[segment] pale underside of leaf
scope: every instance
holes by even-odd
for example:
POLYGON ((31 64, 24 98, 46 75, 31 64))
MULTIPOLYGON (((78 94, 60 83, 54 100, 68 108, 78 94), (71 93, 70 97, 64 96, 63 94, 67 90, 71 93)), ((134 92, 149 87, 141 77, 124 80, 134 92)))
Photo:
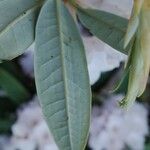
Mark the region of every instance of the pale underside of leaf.
POLYGON ((126 48, 131 40, 132 40, 133 37, 134 39, 134 35, 135 35, 138 28, 139 23, 139 19, 138 16, 136 16, 129 21, 129 22, 127 31, 125 37, 124 44, 124 48, 126 48))
POLYGON ((73 19, 65 7, 62 1, 58 0, 48 0, 43 7, 39 16, 36 31, 36 37, 35 44, 36 42, 35 55, 35 73, 37 90, 42 108, 49 127, 60 150, 83 150, 86 143, 89 127, 90 118, 91 96, 87 66, 84 48, 78 31, 73 19))
POLYGON ((96 36, 104 42, 106 43, 117 50, 127 54, 128 49, 125 49, 123 48, 124 38, 126 32, 128 21, 128 20, 119 16, 113 15, 115 14, 110 14, 110 13, 98 10, 90 9, 86 9, 78 8, 78 15, 81 22, 85 27, 89 29, 92 34, 96 36))
POLYGON ((38 14, 43 0, 1 0, 0 3, 0 60, 3 60, 12 59, 23 53, 33 42, 34 40, 35 30, 35 26, 38 14))

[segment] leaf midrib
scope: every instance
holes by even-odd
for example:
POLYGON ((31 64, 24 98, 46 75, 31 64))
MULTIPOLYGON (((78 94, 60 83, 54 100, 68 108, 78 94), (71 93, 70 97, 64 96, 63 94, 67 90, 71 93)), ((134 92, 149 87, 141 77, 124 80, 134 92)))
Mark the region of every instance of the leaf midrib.
POLYGON ((21 20, 27 16, 31 13, 33 12, 39 7, 43 4, 43 2, 39 2, 39 3, 28 9, 22 13, 11 22, 3 29, 0 31, 0 36, 8 31, 12 26, 16 24, 21 20))
POLYGON ((68 95, 67 92, 68 94, 67 89, 67 82, 65 68, 65 64, 64 60, 65 58, 63 52, 64 51, 63 48, 64 50, 63 45, 63 40, 62 42, 63 36, 61 30, 62 30, 61 27, 61 16, 62 18, 61 13, 61 5, 62 5, 60 0, 56 0, 56 13, 58 25, 58 29, 60 42, 61 55, 62 69, 62 73, 64 84, 65 98, 66 102, 65 100, 66 104, 66 108, 68 119, 67 123, 68 125, 69 138, 70 142, 69 144, 72 149, 72 143, 71 139, 70 130, 69 125, 70 127, 69 123, 70 117, 68 116, 69 112, 67 103, 68 99, 69 98, 65 95, 68 95))

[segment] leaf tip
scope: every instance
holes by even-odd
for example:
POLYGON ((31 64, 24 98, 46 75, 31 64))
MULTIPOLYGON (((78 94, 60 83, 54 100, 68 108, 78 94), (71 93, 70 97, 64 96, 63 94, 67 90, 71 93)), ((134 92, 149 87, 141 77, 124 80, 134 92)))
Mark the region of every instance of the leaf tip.
POLYGON ((127 110, 133 105, 134 101, 132 99, 132 101, 129 99, 125 97, 126 98, 124 98, 120 101, 118 103, 119 107, 123 108, 123 109, 127 110))

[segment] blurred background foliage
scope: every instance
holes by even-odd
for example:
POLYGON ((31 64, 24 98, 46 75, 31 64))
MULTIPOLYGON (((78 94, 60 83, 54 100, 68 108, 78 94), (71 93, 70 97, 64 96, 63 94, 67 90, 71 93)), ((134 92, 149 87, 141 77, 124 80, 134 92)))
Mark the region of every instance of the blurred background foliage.
POLYGON ((16 111, 19 106, 23 103, 29 101, 27 100, 31 99, 32 95, 35 94, 35 86, 34 79, 30 78, 29 76, 25 75, 18 61, 21 58, 18 58, 8 62, 4 62, 0 64, 0 134, 5 133, 5 134, 9 134, 11 130, 10 130, 12 125, 16 119, 16 111))

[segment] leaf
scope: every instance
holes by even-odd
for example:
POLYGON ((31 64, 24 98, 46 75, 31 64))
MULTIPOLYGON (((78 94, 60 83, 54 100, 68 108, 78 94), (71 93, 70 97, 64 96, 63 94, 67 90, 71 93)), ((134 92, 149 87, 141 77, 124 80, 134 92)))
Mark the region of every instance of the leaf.
POLYGON ((147 82, 149 77, 150 67, 150 58, 149 60, 150 56, 150 2, 149 0, 145 0, 143 6, 143 7, 141 11, 140 26, 139 24, 140 35, 139 35, 141 39, 140 40, 140 45, 141 49, 144 63, 143 72, 143 78, 142 83, 140 87, 141 91, 141 95, 142 95, 146 88, 147 82))
POLYGON ((144 150, 150 150, 150 143, 148 143, 147 145, 146 143, 144 150))
POLYGON ((124 37, 126 32, 128 21, 128 20, 119 16, 106 12, 98 10, 90 9, 84 9, 79 7, 78 10, 78 16, 81 22, 85 27, 89 29, 92 34, 96 36, 104 42, 106 43, 117 50, 127 54, 128 48, 126 49, 123 48, 124 41, 124 37))
MULTIPOLYGON (((133 49, 132 49, 130 57, 131 57, 129 61, 130 61, 129 76, 128 87, 127 92, 124 99, 121 101, 120 102, 120 106, 126 108, 130 107, 133 104, 137 97, 139 97, 141 94, 140 87, 143 83, 142 84, 143 79, 141 78, 143 78, 142 73, 143 75, 143 56, 140 54, 142 53, 140 47, 141 49, 140 44, 140 38, 139 35, 137 39, 136 37, 135 43, 134 41, 133 49)), ((137 34, 137 35, 140 33, 139 28, 137 34)))
POLYGON ((12 125, 13 125, 15 121, 11 118, 1 119, 0 117, 0 134, 3 134, 10 133, 12 125))
POLYGON ((85 53, 82 41, 76 26, 73 19, 67 10, 62 1, 58 0, 48 0, 45 4, 42 9, 37 23, 35 44, 36 42, 35 55, 35 74, 37 90, 41 105, 46 119, 49 127, 60 150, 83 150, 87 141, 87 137, 89 129, 90 118, 91 98, 91 93, 87 68, 85 53))
POLYGON ((129 75, 130 67, 131 66, 127 67, 124 71, 121 81, 118 82, 117 86, 113 89, 112 93, 115 93, 113 92, 118 93, 126 93, 127 91, 128 83, 129 79, 129 75))
POLYGON ((127 47, 131 40, 134 36, 135 35, 139 25, 139 15, 143 4, 144 0, 134 0, 134 3, 131 17, 129 21, 129 22, 126 34, 125 36, 124 47, 125 48, 127 47))
POLYGON ((39 10, 43 0, 0 0, 0 60, 5 60, 12 59, 23 53, 33 42, 34 40, 34 36, 35 26, 39 10))
POLYGON ((30 95, 28 92, 21 83, 10 74, 6 71, 4 69, 0 68, 0 87, 7 93, 9 98, 10 98, 17 104, 24 100, 28 99, 30 95))
POLYGON ((150 46, 149 42, 150 40, 150 27, 149 29, 150 23, 150 2, 149 0, 145 0, 143 5, 142 6, 141 11, 139 15, 139 25, 137 31, 135 35, 135 42, 132 50, 131 51, 131 56, 129 60, 131 62, 127 63, 131 65, 129 76, 128 90, 127 93, 125 97, 121 102, 120 104, 123 106, 127 106, 127 107, 131 105, 137 97, 140 97, 143 93, 145 91, 149 75, 150 67, 150 58, 149 60, 150 54, 150 50, 149 52, 150 46))

